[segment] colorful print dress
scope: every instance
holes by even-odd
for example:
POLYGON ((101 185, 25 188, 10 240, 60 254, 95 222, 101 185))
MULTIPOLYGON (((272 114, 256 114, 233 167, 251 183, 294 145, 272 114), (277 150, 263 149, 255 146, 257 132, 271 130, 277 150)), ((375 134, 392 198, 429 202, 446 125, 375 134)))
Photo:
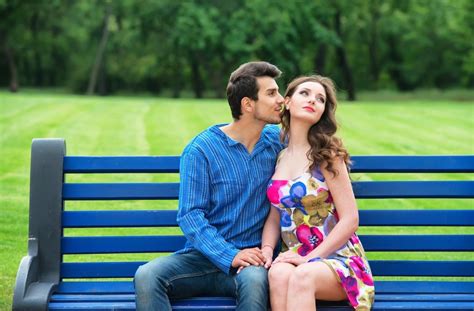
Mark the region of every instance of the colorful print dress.
MULTIPOLYGON (((297 178, 290 180, 271 180, 267 190, 268 197, 271 203, 280 213, 281 234, 283 242, 283 251, 290 249, 304 257, 322 243, 338 222, 338 215, 330 193, 323 176, 319 169, 315 169, 312 173, 308 172, 297 178)), ((323 259, 317 257, 309 261, 321 261, 328 265, 335 274, 347 294, 350 304, 357 310, 370 310, 374 297, 374 285, 371 271, 363 247, 355 232, 346 244, 334 253, 323 259)))

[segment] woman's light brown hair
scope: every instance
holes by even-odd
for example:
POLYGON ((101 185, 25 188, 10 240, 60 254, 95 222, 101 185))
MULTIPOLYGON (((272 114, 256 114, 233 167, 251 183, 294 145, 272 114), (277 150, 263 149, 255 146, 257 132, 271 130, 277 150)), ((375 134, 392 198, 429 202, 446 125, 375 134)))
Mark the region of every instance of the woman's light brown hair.
MULTIPOLYGON (((349 169, 350 161, 349 155, 342 142, 339 138, 335 136, 338 127, 336 122, 335 113, 337 105, 336 92, 333 81, 329 78, 317 75, 299 77, 290 82, 284 96, 285 98, 290 97, 294 94, 299 85, 306 82, 315 82, 321 84, 325 90, 326 94, 326 98, 325 109, 319 121, 310 127, 308 134, 308 140, 310 145, 310 149, 307 155, 309 160, 311 161, 310 170, 314 170, 317 167, 324 167, 335 176, 339 173, 333 167, 334 163, 338 158, 342 158, 349 169)), ((282 141, 287 141, 289 136, 290 122, 290 114, 289 110, 283 110, 282 115, 282 141)))

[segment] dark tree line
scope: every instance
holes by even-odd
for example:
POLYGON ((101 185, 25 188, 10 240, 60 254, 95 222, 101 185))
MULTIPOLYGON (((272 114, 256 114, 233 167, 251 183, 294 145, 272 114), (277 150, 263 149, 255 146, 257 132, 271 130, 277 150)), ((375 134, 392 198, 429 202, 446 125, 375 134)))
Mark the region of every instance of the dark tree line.
POLYGON ((279 66, 284 72, 283 83, 300 74, 319 73, 332 77, 341 88, 347 91, 349 99, 355 99, 356 90, 390 88, 404 91, 422 88, 474 87, 474 0, 341 0, 337 1, 313 0, 234 0, 159 0, 92 0, 88 1, 32 0, 0 0, 0 84, 18 92, 22 86, 43 87, 65 87, 75 92, 105 95, 120 91, 148 91, 158 94, 167 91, 177 98, 185 91, 192 91, 196 97, 223 95, 227 78, 231 70, 242 62, 259 59, 269 61, 279 66))

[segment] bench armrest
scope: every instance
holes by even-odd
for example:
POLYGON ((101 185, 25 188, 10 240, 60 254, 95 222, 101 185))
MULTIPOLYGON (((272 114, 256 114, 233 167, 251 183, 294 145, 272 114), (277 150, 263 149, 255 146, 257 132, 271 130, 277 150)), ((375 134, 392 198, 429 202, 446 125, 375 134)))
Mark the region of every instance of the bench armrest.
POLYGON ((66 150, 64 139, 35 139, 32 144, 31 159, 30 188, 28 255, 21 260, 17 276, 13 300, 13 310, 47 310, 50 297, 60 280, 61 250, 61 241, 62 233, 61 216, 63 208, 62 189, 64 180, 63 165, 66 150))
POLYGON ((57 288, 57 283, 49 282, 41 282, 39 279, 38 248, 38 241, 34 238, 30 238, 28 244, 28 255, 22 258, 17 275, 13 298, 13 304, 12 309, 16 311, 30 310, 34 311, 39 310, 47 310, 48 302, 53 290, 57 288))

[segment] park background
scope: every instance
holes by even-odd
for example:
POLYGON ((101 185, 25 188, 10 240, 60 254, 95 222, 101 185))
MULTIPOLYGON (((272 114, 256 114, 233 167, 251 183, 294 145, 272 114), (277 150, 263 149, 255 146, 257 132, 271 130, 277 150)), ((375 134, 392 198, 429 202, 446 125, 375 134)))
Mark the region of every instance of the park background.
MULTIPOLYGON (((474 0, 434 0, 274 1, 262 0, 224 1, 170 0, 148 1, 115 0, 37 1, 0 0, 0 310, 10 310, 15 276, 21 257, 25 255, 28 235, 29 163, 31 139, 38 137, 65 137, 69 155, 178 155, 191 138, 212 124, 232 121, 224 95, 228 76, 240 63, 253 60, 267 60, 281 68, 284 73, 278 83, 283 91, 288 81, 301 74, 318 73, 332 77, 338 86, 340 104, 337 116, 341 126, 340 134, 351 154, 474 154, 474 18, 474 0)), ((358 200, 359 208, 454 208, 474 208, 471 200, 415 200, 358 200)), ((176 202, 137 202, 95 203, 100 209, 176 209, 176 202)), ((474 260, 473 254, 459 252, 447 255, 434 253, 407 253, 407 258, 455 259, 474 260)), ((352 176, 356 179, 424 179, 424 174, 395 175, 373 174, 352 176)), ((155 234, 157 229, 118 229, 119 234, 155 234)), ((379 232, 398 234, 397 228, 360 228, 363 233, 379 232)), ((438 228, 439 233, 474 232, 473 228, 447 228, 438 228)), ((468 174, 436 174, 438 179, 471 178, 468 174)), ((134 180, 145 182, 160 180, 157 176, 133 176, 134 180)), ((95 229, 86 233, 118 235, 116 230, 95 229)), ((66 209, 87 209, 87 205, 72 202, 66 209)), ((385 258, 391 254, 369 253, 369 259, 385 258)), ((422 233, 429 228, 413 228, 414 232, 422 233)), ((66 235, 79 235, 84 233, 69 230, 66 235)), ((114 255, 104 255, 104 260, 115 260, 114 255)), ((146 254, 140 258, 151 259, 155 254, 146 254)), ((88 260, 79 256, 68 260, 88 260)), ((177 176, 165 177, 177 180, 177 176)))

